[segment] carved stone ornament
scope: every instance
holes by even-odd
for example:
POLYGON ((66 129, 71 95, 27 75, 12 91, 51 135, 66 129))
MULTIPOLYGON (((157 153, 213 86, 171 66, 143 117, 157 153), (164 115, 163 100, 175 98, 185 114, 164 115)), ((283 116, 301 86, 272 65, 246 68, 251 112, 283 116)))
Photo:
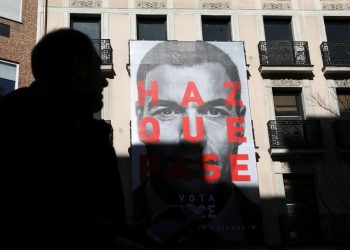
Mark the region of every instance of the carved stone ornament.
POLYGON ((350 10, 350 1, 348 0, 321 0, 322 4, 323 11, 324 10, 336 11, 341 10, 350 10))
POLYGON ((229 9, 230 7, 230 1, 226 0, 201 0, 200 4, 202 9, 229 9))
POLYGON ((102 6, 102 0, 71 0, 70 5, 71 7, 82 8, 101 8, 102 6))
POLYGON ((138 0, 137 3, 137 8, 152 9, 162 9, 166 8, 166 1, 164 0, 138 0))
POLYGON ((263 4, 263 9, 274 10, 287 10, 291 9, 291 5, 288 3, 267 3, 263 4))
POLYGON ((302 86, 302 82, 301 80, 287 79, 280 79, 278 80, 271 80, 271 85, 274 87, 297 87, 302 86))
POLYGON ((338 87, 350 87, 350 79, 343 79, 339 80, 335 80, 335 85, 338 87))
POLYGON ((350 10, 350 3, 323 3, 322 6, 323 10, 350 10))
POLYGON ((290 0, 281 0, 267 1, 265 0, 262 5, 263 10, 264 9, 271 10, 287 10, 291 9, 291 5, 290 0))

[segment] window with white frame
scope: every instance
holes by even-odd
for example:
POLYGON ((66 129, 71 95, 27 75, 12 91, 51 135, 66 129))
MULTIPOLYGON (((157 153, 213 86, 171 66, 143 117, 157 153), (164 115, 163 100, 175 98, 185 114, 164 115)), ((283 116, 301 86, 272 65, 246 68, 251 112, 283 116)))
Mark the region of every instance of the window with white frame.
POLYGON ((22 4, 22 0, 1 0, 0 3, 0 17, 6 18, 9 19, 20 22, 21 20, 22 4))
POLYGON ((0 99, 15 89, 16 85, 17 77, 17 65, 13 63, 9 63, 4 61, 0 61, 0 99))

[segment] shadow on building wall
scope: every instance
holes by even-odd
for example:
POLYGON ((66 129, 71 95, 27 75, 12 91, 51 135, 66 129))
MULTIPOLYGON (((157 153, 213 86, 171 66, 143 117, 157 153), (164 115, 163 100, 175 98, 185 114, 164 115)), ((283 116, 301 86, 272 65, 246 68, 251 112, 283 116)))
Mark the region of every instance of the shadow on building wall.
POLYGON ((306 120, 283 120, 269 121, 268 126, 270 145, 270 151, 276 179, 280 181, 280 186, 283 190, 284 199, 272 201, 279 209, 278 219, 283 243, 289 245, 315 245, 334 246, 349 245, 348 236, 350 232, 350 184, 349 180, 350 174, 350 139, 349 120, 311 117, 306 120))

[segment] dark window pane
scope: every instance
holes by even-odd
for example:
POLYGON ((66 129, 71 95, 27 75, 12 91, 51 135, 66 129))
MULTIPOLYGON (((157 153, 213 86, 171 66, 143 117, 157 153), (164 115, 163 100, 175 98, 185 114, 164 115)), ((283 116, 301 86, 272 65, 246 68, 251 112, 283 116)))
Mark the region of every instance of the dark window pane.
POLYGON ((301 102, 300 92, 290 91, 282 91, 274 90, 273 95, 276 119, 302 119, 303 114, 301 102))
POLYGON ((289 20, 283 19, 264 19, 265 37, 266 41, 275 40, 293 40, 292 32, 291 28, 290 19, 289 20))
POLYGON ((315 204, 316 202, 316 197, 314 183, 314 179, 312 175, 292 174, 285 174, 284 176, 283 174, 285 192, 286 198, 286 203, 289 204, 304 205, 308 205, 315 204))
POLYGON ((15 89, 15 81, 10 80, 2 78, 0 78, 0 99, 4 96, 6 95, 15 89))
POLYGON ((212 17, 202 17, 202 26, 203 40, 206 41, 229 41, 231 40, 231 36, 230 19, 228 18, 218 18, 216 19, 212 17))
POLYGON ((98 17, 93 17, 85 16, 87 17, 80 16, 78 17, 72 17, 71 22, 71 28, 82 32, 88 36, 92 39, 99 39, 101 38, 100 31, 100 18, 98 17))
POLYGON ((349 42, 350 40, 350 20, 325 20, 326 31, 327 37, 327 41, 334 41, 332 42, 339 41, 344 41, 349 42))
POLYGON ((350 118, 350 89, 340 89, 337 91, 338 103, 340 114, 340 116, 346 118, 350 118))
POLYGON ((10 37, 10 26, 6 24, 0 23, 0 34, 1 36, 10 37))
POLYGON ((164 16, 160 17, 138 17, 137 20, 137 39, 140 40, 167 40, 167 33, 166 18, 167 17, 164 16))

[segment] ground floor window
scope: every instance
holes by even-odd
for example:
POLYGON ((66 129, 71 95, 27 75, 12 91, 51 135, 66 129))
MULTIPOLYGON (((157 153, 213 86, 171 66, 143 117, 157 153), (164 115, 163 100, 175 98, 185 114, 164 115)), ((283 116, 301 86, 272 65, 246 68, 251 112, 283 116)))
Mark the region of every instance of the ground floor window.
POLYGON ((4 61, 0 61, 0 99, 15 89, 17 84, 16 85, 17 79, 17 64, 11 63, 4 61))

